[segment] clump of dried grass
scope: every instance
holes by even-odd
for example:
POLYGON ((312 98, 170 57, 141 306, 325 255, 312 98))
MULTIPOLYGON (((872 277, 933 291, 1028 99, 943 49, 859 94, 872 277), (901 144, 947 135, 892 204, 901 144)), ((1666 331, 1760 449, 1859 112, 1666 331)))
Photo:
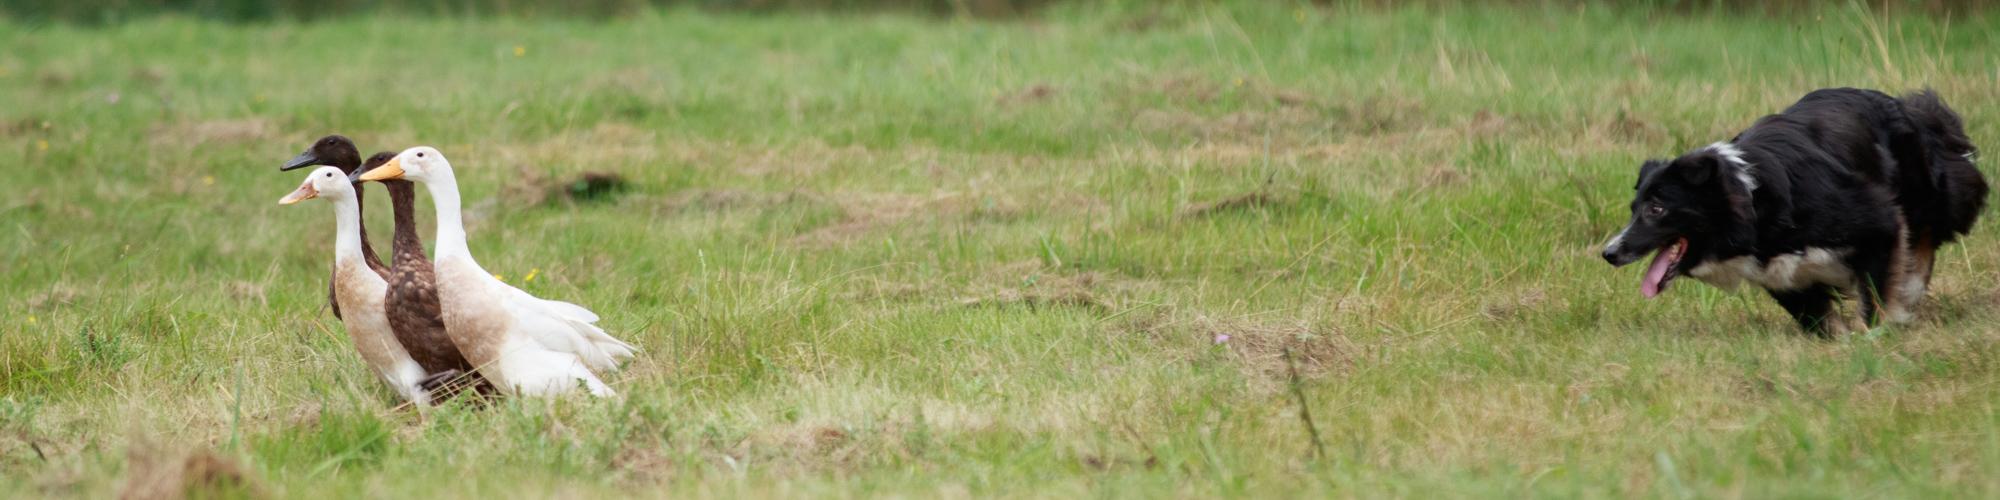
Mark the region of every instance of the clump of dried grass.
POLYGON ((996 271, 997 281, 1012 283, 1004 285, 992 285, 971 297, 961 299, 960 304, 967 307, 1025 307, 1033 309, 1070 307, 1103 310, 1115 309, 1115 304, 1105 296, 1103 288, 1110 282, 1106 275, 1096 272, 1065 273, 1052 270, 1038 262, 1028 261, 1004 266, 996 271))

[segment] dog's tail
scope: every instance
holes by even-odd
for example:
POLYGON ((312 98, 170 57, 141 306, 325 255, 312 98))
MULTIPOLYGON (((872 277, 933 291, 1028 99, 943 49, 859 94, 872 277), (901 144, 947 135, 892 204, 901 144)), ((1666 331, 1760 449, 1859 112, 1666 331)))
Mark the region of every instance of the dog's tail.
POLYGON ((1925 89, 1907 94, 1900 99, 1904 114, 1915 129, 1917 151, 1911 151, 1924 160, 1917 165, 1900 165, 1906 177, 1905 193, 1913 188, 1928 195, 1918 204, 1929 205, 1924 209, 1906 206, 1907 215, 1912 218, 1911 223, 1927 230, 1936 243, 1945 243, 1969 231, 1986 204, 1988 185, 1975 163, 1979 153, 1964 130, 1961 118, 1932 90, 1925 89), (1917 186, 1908 185, 1913 180, 1917 186))

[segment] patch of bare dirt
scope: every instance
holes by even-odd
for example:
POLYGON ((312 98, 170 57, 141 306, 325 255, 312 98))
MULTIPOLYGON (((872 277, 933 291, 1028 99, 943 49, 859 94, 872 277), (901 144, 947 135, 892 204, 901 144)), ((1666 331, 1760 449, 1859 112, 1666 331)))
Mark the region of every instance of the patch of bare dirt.
POLYGON ((735 449, 740 450, 740 456, 749 456, 752 462, 763 461, 766 467, 818 471, 845 471, 853 469, 883 453, 911 453, 907 446, 889 437, 902 435, 914 426, 923 425, 900 417, 891 416, 871 423, 866 428, 852 429, 835 422, 823 421, 777 424, 752 431, 735 449))
POLYGON ((492 165, 484 168, 511 168, 516 175, 532 175, 531 179, 521 179, 514 183, 539 191, 544 189, 551 180, 574 181, 592 173, 605 174, 662 163, 664 155, 685 153, 680 144, 662 143, 655 131, 616 121, 604 121, 586 129, 568 131, 531 142, 500 144, 467 152, 482 155, 465 159, 468 165, 492 165))
POLYGON ((240 303, 255 303, 261 306, 268 305, 268 294, 265 286, 259 283, 242 280, 234 280, 229 283, 229 291, 231 298, 240 303))
POLYGON ((1668 134, 1662 127, 1630 115, 1627 111, 1620 110, 1613 118, 1599 125, 1600 130, 1611 137, 1619 140, 1632 142, 1653 143, 1662 142, 1668 134))
POLYGON ((1296 201, 1296 196, 1288 193, 1274 193, 1268 190, 1259 190, 1218 200, 1190 205, 1180 210, 1180 218, 1197 218, 1274 206, 1288 205, 1296 201))
POLYGON ((1206 103, 1212 102, 1224 89, 1221 83, 1202 76, 1179 76, 1165 79, 1151 86, 1151 90, 1171 100, 1187 102, 1206 103))
POLYGON ((45 307, 58 307, 70 305, 83 294, 77 288, 64 284, 58 283, 46 291, 28 298, 25 304, 29 309, 41 309, 45 307))
POLYGON ((120 490, 119 498, 123 500, 177 500, 187 498, 211 498, 234 497, 263 498, 268 497, 264 489, 250 472, 234 460, 205 449, 184 453, 168 453, 142 445, 136 445, 128 454, 127 478, 120 490))
POLYGON ((630 189, 630 183, 624 175, 616 172, 587 170, 559 177, 553 177, 531 169, 521 168, 510 183, 503 187, 502 196, 515 204, 536 205, 551 203, 572 203, 609 202, 630 189))
POLYGON ((1352 367, 1356 347, 1343 332, 1336 328, 1315 326, 1300 322, 1273 322, 1238 319, 1219 319, 1203 318, 1195 321, 1196 329, 1207 334, 1210 341, 1227 348, 1248 366, 1264 374, 1276 377, 1286 375, 1288 368, 1284 352, 1289 351, 1301 374, 1319 375, 1352 367))
POLYGON ((68 87, 76 78, 73 72, 67 70, 56 68, 47 68, 37 73, 36 80, 42 87, 52 89, 58 89, 68 87))
POLYGON ((1285 358, 1288 350, 1301 376, 1320 376, 1352 368, 1362 354, 1359 347, 1341 329, 1300 320, 1264 320, 1243 317, 1221 318, 1200 314, 1190 318, 1175 318, 1167 313, 1131 319, 1123 324, 1122 330, 1167 338, 1196 334, 1200 342, 1224 349, 1247 369, 1271 380, 1281 380, 1288 377, 1289 365, 1285 358))
POLYGON ((30 133, 45 133, 53 127, 52 123, 44 119, 32 117, 24 117, 12 120, 0 121, 0 137, 13 137, 26 135, 30 133))
POLYGON ((1537 311, 1546 310, 1550 304, 1550 298, 1544 289, 1537 288, 1530 288, 1516 293, 1500 295, 1487 303, 1483 309, 1484 315, 1489 319, 1497 321, 1515 319, 1530 315, 1537 311))
POLYGON ((611 469, 625 480, 636 482, 656 483, 671 479, 672 473, 678 465, 675 460, 663 453, 658 446, 624 446, 610 461, 611 469))
POLYGON ((155 85, 164 81, 169 75, 167 67, 159 65, 147 65, 132 68, 128 74, 128 77, 133 80, 148 85, 155 85))
POLYGON ((1489 137, 1497 135, 1505 131, 1509 123, 1508 119, 1501 115, 1485 109, 1481 109, 1475 112, 1465 126, 1467 135, 1477 137, 1489 137))
POLYGON ((853 242, 877 228, 909 219, 930 210, 950 208, 950 197, 942 195, 925 196, 884 193, 865 195, 834 195, 829 197, 841 208, 842 216, 840 220, 797 236, 792 239, 792 243, 810 246, 837 246, 853 242))
POLYGON ((1365 134, 1376 134, 1401 130, 1417 124, 1421 117, 1422 109, 1420 101, 1407 98, 1385 97, 1372 97, 1339 104, 1335 113, 1340 122, 1336 125, 1336 129, 1350 133, 1365 134))
POLYGON ((1083 454, 1078 459, 1080 464, 1091 470, 1100 472, 1141 469, 1151 470, 1156 469, 1159 463, 1157 457, 1151 456, 1140 458, 1102 454, 1083 454))
POLYGON ((1419 180, 1418 185, 1424 188, 1439 188, 1455 186, 1463 183, 1466 179, 1466 175, 1459 169, 1447 164, 1439 163, 1427 168, 1419 180))
POLYGON ((1002 105, 1017 105, 1038 103, 1047 100, 1057 94, 1058 90, 1054 87, 1046 84, 1034 84, 1017 91, 1000 96, 995 102, 1002 105))
POLYGON ((1024 307, 1032 309, 1053 308, 1079 308, 1099 310, 1114 310, 1117 305, 1112 297, 1131 284, 1101 272, 1067 272, 1047 266, 1039 261, 1021 261, 991 269, 991 277, 980 280, 985 283, 976 287, 971 295, 960 299, 959 304, 966 307, 1024 307))

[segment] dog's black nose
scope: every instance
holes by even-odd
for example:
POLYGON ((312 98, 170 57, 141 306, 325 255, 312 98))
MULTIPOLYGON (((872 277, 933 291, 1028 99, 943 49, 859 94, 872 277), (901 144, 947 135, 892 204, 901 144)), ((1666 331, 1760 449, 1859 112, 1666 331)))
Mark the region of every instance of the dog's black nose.
POLYGON ((1606 247, 1601 253, 1602 258, 1609 263, 1615 266, 1619 264, 1617 253, 1615 248, 1606 247))

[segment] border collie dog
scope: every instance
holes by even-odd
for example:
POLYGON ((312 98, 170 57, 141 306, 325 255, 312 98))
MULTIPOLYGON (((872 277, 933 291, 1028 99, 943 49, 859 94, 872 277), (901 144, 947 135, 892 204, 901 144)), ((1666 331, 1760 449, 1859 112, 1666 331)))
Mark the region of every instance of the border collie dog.
POLYGON ((1643 275, 1641 293, 1652 299, 1683 274, 1725 289, 1746 281, 1764 289, 1807 331, 1827 338, 1860 326, 1834 312, 1840 297, 1856 298, 1862 322, 1875 325, 1878 311, 1891 322, 1907 322, 1928 287, 1936 248, 1969 231, 1983 208, 1989 187, 1974 164, 1977 155, 1956 114, 1928 89, 1897 98, 1872 90, 1842 88, 1813 91, 1779 114, 1763 117, 1731 140, 1709 145, 1670 160, 1650 160, 1641 165, 1629 224, 1604 245, 1602 257, 1615 266, 1628 265, 1648 253, 1657 253, 1643 275))

